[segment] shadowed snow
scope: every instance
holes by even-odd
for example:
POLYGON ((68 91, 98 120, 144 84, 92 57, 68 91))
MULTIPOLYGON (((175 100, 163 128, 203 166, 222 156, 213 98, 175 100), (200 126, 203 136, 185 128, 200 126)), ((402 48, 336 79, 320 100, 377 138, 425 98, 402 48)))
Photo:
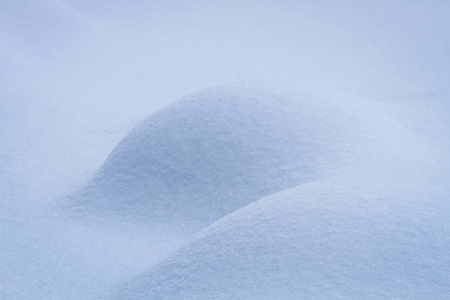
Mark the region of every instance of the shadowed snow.
POLYGON ((412 147, 418 155, 414 159, 421 164, 428 162, 420 152, 420 146, 412 138, 409 144, 403 140, 409 138, 403 128, 384 115, 375 105, 363 100, 336 94, 299 92, 294 89, 285 89, 256 85, 236 84, 209 89, 184 98, 151 116, 133 130, 114 150, 86 188, 74 198, 73 205, 79 214, 110 215, 184 227, 188 224, 194 229, 198 229, 239 208, 263 197, 303 183, 345 172, 351 172, 357 164, 360 169, 369 164, 370 169, 375 163, 379 169, 390 159, 405 161, 410 159, 412 147))

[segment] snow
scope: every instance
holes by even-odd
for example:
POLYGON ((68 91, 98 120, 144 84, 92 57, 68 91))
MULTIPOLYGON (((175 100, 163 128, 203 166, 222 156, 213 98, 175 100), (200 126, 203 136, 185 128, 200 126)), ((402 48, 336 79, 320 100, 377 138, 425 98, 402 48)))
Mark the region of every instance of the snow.
POLYGON ((75 209, 79 214, 112 215, 144 220, 197 230, 241 207, 265 196, 303 183, 338 174, 349 168, 354 172, 354 166, 376 161, 378 169, 390 157, 397 160, 416 159, 415 164, 428 165, 433 162, 431 158, 426 159, 426 154, 420 154, 421 144, 413 141, 407 144, 402 127, 383 115, 375 105, 369 102, 338 94, 323 96, 309 92, 295 91, 295 88, 266 87, 262 84, 237 84, 208 89, 186 97, 149 117, 138 126, 114 149, 88 186, 73 200, 75 209), (415 157, 411 159, 408 148, 415 148, 415 157))
POLYGON ((231 0, 223 3, 207 1, 15 0, 0 3, 0 299, 66 299, 157 298, 387 298, 448 299, 449 233, 450 108, 448 100, 449 4, 444 1, 352 1, 328 2, 231 0), (267 81, 270 84, 231 82, 267 81))
POLYGON ((445 299, 449 294, 449 230, 448 221, 449 205, 439 206, 446 198, 434 197, 415 188, 402 189, 385 182, 359 181, 352 179, 349 183, 342 180, 330 180, 302 185, 258 201, 222 219, 202 232, 194 241, 165 261, 125 285, 118 295, 118 299, 235 299, 243 297, 247 299, 292 299, 307 298, 334 299, 389 298, 412 299, 445 299), (385 189, 381 190, 375 184, 384 184, 385 189))
MULTIPOLYGON (((427 298, 442 299, 449 295, 450 246, 448 217, 450 207, 447 202, 449 191, 432 161, 421 152, 414 137, 406 135, 403 126, 389 121, 366 102, 357 102, 372 113, 365 114, 352 105, 356 99, 334 96, 333 101, 299 93, 294 101, 305 113, 289 108, 310 125, 309 130, 304 130, 304 124, 297 124, 303 139, 293 137, 294 130, 287 130, 289 140, 300 147, 287 149, 295 154, 287 159, 287 164, 297 168, 300 173, 305 173, 304 165, 297 165, 295 159, 307 157, 315 176, 305 181, 293 181, 291 189, 275 189, 284 191, 256 201, 224 217, 199 233, 195 239, 182 249, 140 276, 127 283, 118 294, 119 299, 234 299, 243 297, 248 299, 277 298, 289 299, 310 298, 339 299, 384 298, 427 298), (325 172, 329 167, 336 172, 325 172), (310 100, 314 109, 309 109, 310 100), (342 111, 353 112, 346 115, 342 111)), ((257 95, 265 101, 271 102, 270 112, 277 111, 277 106, 291 103, 279 95, 274 99, 284 99, 279 102, 271 100, 275 92, 260 91, 257 95)), ((208 195, 213 209, 224 202, 216 203, 217 197, 208 195)), ((189 202, 182 210, 187 214, 192 206, 189 202)), ((271 159, 272 149, 261 157, 271 159)), ((226 99, 234 98, 233 94, 225 96, 221 90, 220 95, 226 99)), ((252 109, 252 116, 257 118, 259 109, 252 109)), ((259 171, 250 175, 257 178, 264 172, 259 171)), ((263 134, 271 124, 259 128, 263 134)), ((236 103, 234 114, 239 116, 238 107, 236 103)), ((234 128, 236 136, 243 129, 234 128)), ((269 175, 280 177, 275 171, 269 175)), ((198 120, 195 114, 190 119, 198 120)), ((277 163, 272 170, 282 165, 277 163)), ((214 99, 209 91, 209 99, 214 99)), ((245 98, 239 98, 241 104, 245 98)), ((273 120, 264 116, 264 120, 273 120)))

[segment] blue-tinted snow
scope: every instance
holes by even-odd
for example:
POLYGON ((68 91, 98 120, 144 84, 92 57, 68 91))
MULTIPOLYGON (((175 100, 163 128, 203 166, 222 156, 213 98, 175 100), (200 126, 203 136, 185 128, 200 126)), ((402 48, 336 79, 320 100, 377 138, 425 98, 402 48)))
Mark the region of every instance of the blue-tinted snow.
MULTIPOLYGON (((268 290, 277 280, 267 268, 278 267, 277 276, 292 282, 297 279, 282 263, 289 261, 296 267, 298 255, 288 249, 280 252, 264 235, 280 235, 285 228, 272 202, 279 201, 288 221, 300 214, 298 195, 308 196, 338 210, 342 215, 326 213, 322 219, 315 216, 324 208, 308 202, 311 218, 295 224, 298 229, 308 226, 312 236, 330 233, 329 240, 308 241, 319 250, 329 246, 331 240, 343 241, 341 233, 362 223, 378 225, 375 232, 367 231, 375 240, 367 241, 362 229, 349 232, 367 243, 367 248, 356 241, 337 247, 335 253, 344 255, 348 249, 362 249, 355 262, 380 262, 370 274, 353 263, 346 267, 330 257, 330 266, 341 272, 323 268, 308 274, 320 278, 315 284, 329 284, 328 294, 322 294, 323 288, 288 288, 274 298, 313 293, 316 297, 361 296, 402 296, 410 298, 449 298, 442 287, 448 262, 445 250, 448 232, 448 191, 450 156, 448 89, 449 71, 446 61, 450 52, 448 15, 450 7, 447 1, 285 1, 208 1, 14 0, 0 3, 0 299, 103 299, 115 293, 146 293, 159 289, 159 296, 192 295, 208 285, 215 297, 249 296, 265 274, 267 297, 273 295, 268 290), (67 210, 60 209, 78 203, 67 199, 86 187, 112 149, 143 119, 174 100, 211 86, 249 79, 265 79, 332 87, 359 96, 347 103, 348 96, 338 98, 337 114, 326 120, 319 114, 325 104, 308 107, 315 114, 302 116, 313 122, 297 139, 309 145, 332 146, 305 153, 315 162, 298 161, 297 166, 309 166, 309 178, 299 177, 290 169, 284 172, 274 170, 289 179, 289 185, 267 175, 268 186, 256 187, 263 176, 237 183, 233 188, 253 187, 245 192, 254 198, 289 187, 297 182, 301 185, 264 199, 226 198, 215 208, 202 193, 192 189, 193 180, 177 184, 189 187, 192 194, 203 195, 202 209, 212 208, 213 213, 202 215, 195 211, 176 212, 187 220, 179 223, 168 214, 166 223, 184 228, 181 232, 162 228, 144 214, 155 197, 112 201, 117 209, 97 202, 97 208, 67 217, 67 210), (198 283, 212 268, 227 270, 229 276, 241 267, 248 276, 245 280, 237 274, 235 280, 198 283), (132 211, 139 200, 145 204, 138 218, 123 217, 117 208, 123 205, 132 211), (261 253, 263 247, 273 251, 272 262, 260 264, 246 253, 261 253), (355 206, 353 211, 348 204, 353 195, 363 195, 368 207, 355 206), (326 132, 349 133, 343 140, 354 143, 341 148, 337 137, 327 136, 326 132), (336 284, 343 274, 357 284, 350 290, 336 284), (371 283, 366 282, 384 271, 399 277, 388 284, 382 275, 371 283), (238 208, 193 238, 194 231, 212 223, 219 217, 238 208), (344 120, 356 125, 354 130, 331 126, 344 120), (213 261, 218 257, 239 262, 230 267, 213 261), (316 131, 324 133, 315 142, 305 135, 316 131), (249 229, 250 218, 268 225, 249 229), (196 271, 177 280, 173 274, 184 274, 182 268, 196 271), (374 137, 364 136, 359 125, 374 133, 374 137), (339 199, 320 194, 321 190, 338 195, 339 199), (367 212, 365 223, 354 212, 367 212), (192 256, 196 251, 206 257, 203 261, 192 256), (250 268, 267 272, 253 276, 250 268), (181 244, 190 242, 182 251, 174 252, 181 244), (237 249, 234 256, 220 248, 237 249), (246 240, 252 241, 248 247, 237 247, 246 240), (178 291, 167 286, 171 283, 180 285, 178 291), (412 284, 409 295, 404 287, 412 284), (394 245, 394 236, 402 241, 394 245), (256 234, 253 240, 245 234, 256 234)), ((337 94, 312 91, 308 95, 333 102, 337 94)), ((244 130, 238 134, 245 145, 261 145, 244 130)), ((276 240, 293 246, 305 231, 296 236, 288 231, 285 239, 276 240)), ((260 137, 270 135, 292 147, 287 138, 270 131, 258 133, 260 137)), ((313 251, 318 255, 303 267, 317 266, 325 252, 313 251)), ((298 124, 298 120, 276 118, 276 126, 298 124)), ((198 139, 208 146, 208 131, 191 126, 194 132, 207 134, 198 139)), ((198 125, 211 123, 207 116, 192 122, 198 125)), ((187 169, 196 174, 208 174, 207 165, 198 170, 187 169)), ((276 151, 270 155, 288 161, 289 156, 276 151)), ((226 91, 244 98, 242 88, 226 91)), ((241 107, 241 115, 248 115, 250 108, 241 107)), ((229 109, 219 116, 234 117, 229 109)), ((274 117, 281 112, 261 111, 274 117)), ((266 173, 272 162, 260 169, 266 173)), ((222 185, 223 194, 233 194, 222 185)), ((190 106, 194 116, 199 107, 190 106)), ((179 179, 182 173, 172 167, 179 179)), ((276 90, 277 95, 291 92, 276 90)), ((172 131, 159 129, 170 136, 172 131)), ((237 144, 228 133, 227 139, 237 144)), ((184 140, 185 145, 198 146, 184 140)), ((248 127, 254 131, 262 126, 248 127)))
POLYGON ((236 84, 213 88, 185 97, 151 116, 132 131, 111 153, 92 181, 74 200, 74 208, 80 214, 91 214, 148 220, 153 223, 162 223, 185 227, 192 226, 196 230, 245 205, 266 196, 300 184, 348 172, 355 172, 355 165, 377 172, 393 160, 404 168, 403 164, 413 164, 414 168, 427 166, 434 162, 432 157, 428 157, 424 147, 384 113, 375 104, 348 96, 323 92, 296 91, 291 88, 272 88, 261 85, 236 84))
MULTIPOLYGON (((253 128, 245 143, 258 143, 247 159, 258 158, 258 167, 271 162, 268 175, 262 170, 249 174, 258 186, 270 187, 270 182, 282 178, 282 182, 297 187, 257 201, 225 217, 206 229, 186 247, 146 273, 128 283, 119 294, 121 299, 239 299, 281 298, 286 299, 313 298, 380 298, 444 298, 449 292, 449 206, 446 200, 449 194, 434 160, 414 136, 369 103, 336 94, 323 96, 300 93, 286 95, 270 89, 246 89, 230 86, 224 91, 223 87, 190 96, 188 102, 200 101, 195 113, 183 107, 184 102, 178 104, 199 130, 203 127, 198 122, 205 112, 216 120, 220 118, 214 110, 218 96, 221 102, 232 101, 233 115, 240 116, 240 109, 246 107, 245 102, 258 100, 269 106, 270 116, 253 106, 246 119, 258 120, 260 115, 263 122, 241 127, 242 118, 226 118, 220 125, 231 131, 233 138, 253 128), (265 148, 271 141, 265 136, 266 132, 278 134, 273 148, 265 148), (273 159, 277 145, 288 153, 280 159, 273 159), (293 119, 300 118, 292 127, 284 125, 291 112, 293 119), (306 180, 295 176, 296 172, 314 174, 306 180), (274 114, 281 109, 279 131, 274 114), (304 158, 310 164, 304 168, 304 158), (283 109, 286 104, 290 104, 287 110, 283 109)), ((236 193, 236 185, 229 184, 222 189, 234 193, 223 199, 213 195, 207 195, 207 200, 192 214, 188 197, 176 202, 184 214, 196 217, 199 210, 212 211, 238 195, 243 195, 240 206, 255 200, 244 193, 253 187, 240 179, 240 193, 236 193)), ((214 146, 216 156, 223 151, 233 154, 225 162, 207 163, 212 174, 205 177, 212 179, 224 163, 233 162, 231 177, 238 179, 241 166, 246 167, 247 161, 236 163, 232 159, 244 151, 228 141, 227 147, 214 146)), ((114 155, 133 147, 125 140, 107 163, 120 164, 114 155)), ((150 119, 137 129, 135 140, 147 130, 150 119)), ((226 134, 218 132, 199 145, 204 145, 226 134)), ((207 184, 218 185, 214 180, 203 185, 201 177, 196 177, 205 191, 207 184)), ((158 113, 170 115, 175 110, 170 107, 158 113)), ((189 130, 178 136, 187 137, 195 131, 189 130)), ((228 181, 220 173, 219 183, 228 181)), ((207 152, 201 156, 203 162, 208 160, 207 152)), ((278 185, 271 191, 276 192, 284 188, 278 185)), ((196 162, 188 161, 196 171, 196 162)), ((174 214, 173 209, 169 206, 169 217, 174 214)), ((128 174, 123 168, 116 173, 128 174)), ((186 153, 190 153, 189 148, 181 146, 186 153)), ((177 128, 163 123, 165 128, 177 128)), ((228 111, 221 106, 220 112, 228 111)), ((173 145, 167 149, 178 148, 173 145)))
POLYGON ((192 243, 165 261, 123 286, 117 298, 124 299, 303 299, 311 298, 326 299, 359 299, 363 298, 380 299, 394 298, 403 299, 446 299, 450 292, 449 283, 449 227, 448 223, 449 205, 442 205, 446 198, 438 193, 412 185, 399 188, 395 183, 382 180, 360 180, 341 178, 302 185, 258 201, 222 219, 202 232, 192 243))

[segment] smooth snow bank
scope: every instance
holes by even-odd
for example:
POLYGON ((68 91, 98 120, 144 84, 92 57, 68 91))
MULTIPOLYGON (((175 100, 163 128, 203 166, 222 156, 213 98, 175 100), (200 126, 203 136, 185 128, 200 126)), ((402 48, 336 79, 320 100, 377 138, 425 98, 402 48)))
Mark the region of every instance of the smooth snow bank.
MULTIPOLYGON (((450 295, 449 281, 450 261, 449 191, 446 185, 445 174, 429 155, 429 151, 407 130, 369 102, 329 93, 295 93, 291 91, 228 87, 214 90, 226 104, 235 99, 230 117, 234 124, 250 119, 255 120, 241 127, 231 126, 228 141, 243 134, 245 145, 254 145, 247 157, 257 157, 256 167, 269 165, 252 173, 247 171, 248 159, 230 161, 233 176, 242 175, 238 179, 255 178, 254 185, 237 185, 242 196, 234 207, 244 206, 219 220, 199 233, 191 243, 145 273, 128 281, 114 296, 119 299, 360 299, 368 298, 443 299, 450 295), (261 187, 271 187, 265 191, 274 195, 254 199, 261 194, 254 193, 261 187), (247 110, 243 103, 252 103, 247 110)), ((235 200, 235 186, 229 185, 221 188, 226 194, 217 196, 209 194, 202 207, 211 209, 235 200)), ((209 168, 226 165, 222 160, 214 160, 204 162, 209 168)), ((188 118, 198 126, 198 114, 190 115, 188 108, 182 107, 188 118)), ((219 175, 211 171, 214 187, 220 187, 219 175)), ((191 210, 188 201, 184 207, 186 215, 195 216, 191 210)), ((199 94, 177 104, 182 106, 197 98, 199 94)), ((205 105, 200 105, 209 112, 202 115, 209 116, 213 110, 205 105)), ((193 126, 185 134, 200 130, 193 126)), ((208 139, 224 136, 217 132, 208 139)), ((244 152, 242 147, 231 156, 244 152)), ((210 147, 217 152, 218 146, 210 147)), ((203 167, 194 170, 209 170, 203 167)), ((200 186, 208 186, 207 181, 200 186)))
POLYGON ((124 285, 115 297, 119 299, 447 299, 450 295, 450 206, 447 201, 450 194, 442 188, 446 183, 435 178, 424 182, 420 179, 407 176, 408 180, 399 183, 397 177, 387 175, 385 179, 357 179, 358 174, 352 177, 345 177, 308 183, 268 197, 251 204, 223 218, 202 232, 196 240, 168 259, 124 285))
POLYGON ((151 116, 138 126, 117 146, 85 189, 74 198, 74 206, 80 215, 108 215, 159 222, 180 227, 198 229, 210 224, 219 218, 265 196, 308 182, 344 173, 351 173, 356 167, 371 172, 379 172, 391 166, 391 161, 396 161, 397 165, 430 163, 422 146, 400 126, 389 118, 372 103, 346 96, 324 92, 303 92, 291 88, 287 89, 257 85, 235 84, 208 89, 186 97, 151 116))

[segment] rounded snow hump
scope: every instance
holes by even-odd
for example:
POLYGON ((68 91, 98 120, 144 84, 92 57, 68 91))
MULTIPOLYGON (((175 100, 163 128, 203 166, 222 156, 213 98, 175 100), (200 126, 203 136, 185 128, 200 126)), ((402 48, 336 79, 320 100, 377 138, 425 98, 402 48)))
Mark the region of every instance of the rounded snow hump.
POLYGON ((254 84, 232 84, 204 90, 185 97, 150 116, 129 133, 112 152, 84 189, 73 197, 71 207, 78 215, 136 220, 182 228, 195 231, 248 204, 269 195, 306 183, 349 172, 375 172, 392 167, 392 163, 419 164, 430 159, 419 150, 422 146, 399 125, 389 117, 373 103, 340 94, 321 91, 310 92, 293 88, 284 88, 254 84))

